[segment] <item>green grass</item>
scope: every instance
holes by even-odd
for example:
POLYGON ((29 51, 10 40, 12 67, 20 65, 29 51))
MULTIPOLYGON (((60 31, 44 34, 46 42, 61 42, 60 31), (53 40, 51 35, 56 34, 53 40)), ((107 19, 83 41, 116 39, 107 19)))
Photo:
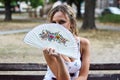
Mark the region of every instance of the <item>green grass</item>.
POLYGON ((102 22, 107 23, 105 22, 114 23, 120 23, 120 15, 107 14, 107 15, 102 16, 98 18, 100 22, 102 22))

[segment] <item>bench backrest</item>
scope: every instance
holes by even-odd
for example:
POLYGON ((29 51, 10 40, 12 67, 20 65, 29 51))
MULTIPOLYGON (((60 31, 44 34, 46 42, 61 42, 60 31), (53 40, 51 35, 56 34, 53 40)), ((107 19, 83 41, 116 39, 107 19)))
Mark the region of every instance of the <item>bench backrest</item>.
MULTIPOLYGON (((47 68, 46 64, 32 63, 0 63, 0 71, 46 71, 47 69, 47 68)), ((11 75, 13 74, 6 75, 6 74, 4 75, 0 74, 0 80, 43 80, 44 75, 26 75, 28 74, 24 75, 11 75)), ((90 64, 90 71, 97 71, 100 70, 98 71, 110 70, 108 71, 115 70, 120 70, 120 63, 113 63, 111 64, 90 64)), ((120 80, 120 73, 116 73, 118 74, 89 74, 88 80, 120 80)))

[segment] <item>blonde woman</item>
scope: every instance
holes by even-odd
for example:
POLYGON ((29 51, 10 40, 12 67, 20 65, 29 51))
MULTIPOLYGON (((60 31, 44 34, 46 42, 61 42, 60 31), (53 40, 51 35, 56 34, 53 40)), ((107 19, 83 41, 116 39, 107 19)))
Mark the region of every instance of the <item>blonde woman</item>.
POLYGON ((44 78, 44 80, 87 80, 89 70, 90 62, 90 43, 88 39, 80 37, 78 37, 76 29, 76 19, 74 11, 70 6, 66 5, 59 5, 51 9, 48 15, 48 21, 51 23, 57 23, 62 25, 70 31, 71 31, 71 32, 74 36, 76 40, 76 42, 78 45, 79 49, 78 58, 76 59, 71 58, 63 55, 59 54, 56 53, 55 49, 50 48, 46 48, 43 50, 44 56, 48 66, 47 72, 44 78))

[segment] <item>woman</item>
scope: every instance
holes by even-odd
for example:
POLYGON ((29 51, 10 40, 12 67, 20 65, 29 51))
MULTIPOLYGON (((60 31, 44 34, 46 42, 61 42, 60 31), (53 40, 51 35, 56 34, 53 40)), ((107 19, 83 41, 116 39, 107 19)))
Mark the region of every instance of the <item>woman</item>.
POLYGON ((71 31, 71 32, 74 36, 79 46, 78 46, 79 48, 78 59, 69 58, 69 57, 59 54, 56 53, 54 49, 50 48, 46 48, 43 50, 44 56, 48 66, 48 69, 46 74, 44 78, 44 80, 87 80, 89 70, 90 60, 90 44, 88 40, 84 38, 79 37, 77 36, 76 25, 76 20, 75 13, 74 13, 72 8, 70 6, 66 5, 59 5, 55 7, 51 10, 50 11, 48 15, 48 18, 49 22, 53 23, 57 23, 62 25, 70 31, 71 31))

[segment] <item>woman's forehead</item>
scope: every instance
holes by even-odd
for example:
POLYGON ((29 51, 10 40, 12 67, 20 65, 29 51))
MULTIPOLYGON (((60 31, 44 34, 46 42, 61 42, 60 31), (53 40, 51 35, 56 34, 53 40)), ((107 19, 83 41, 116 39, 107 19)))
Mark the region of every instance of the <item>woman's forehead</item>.
POLYGON ((56 12, 53 16, 52 19, 58 18, 61 19, 59 18, 69 19, 67 15, 67 14, 64 13, 60 11, 56 12))

